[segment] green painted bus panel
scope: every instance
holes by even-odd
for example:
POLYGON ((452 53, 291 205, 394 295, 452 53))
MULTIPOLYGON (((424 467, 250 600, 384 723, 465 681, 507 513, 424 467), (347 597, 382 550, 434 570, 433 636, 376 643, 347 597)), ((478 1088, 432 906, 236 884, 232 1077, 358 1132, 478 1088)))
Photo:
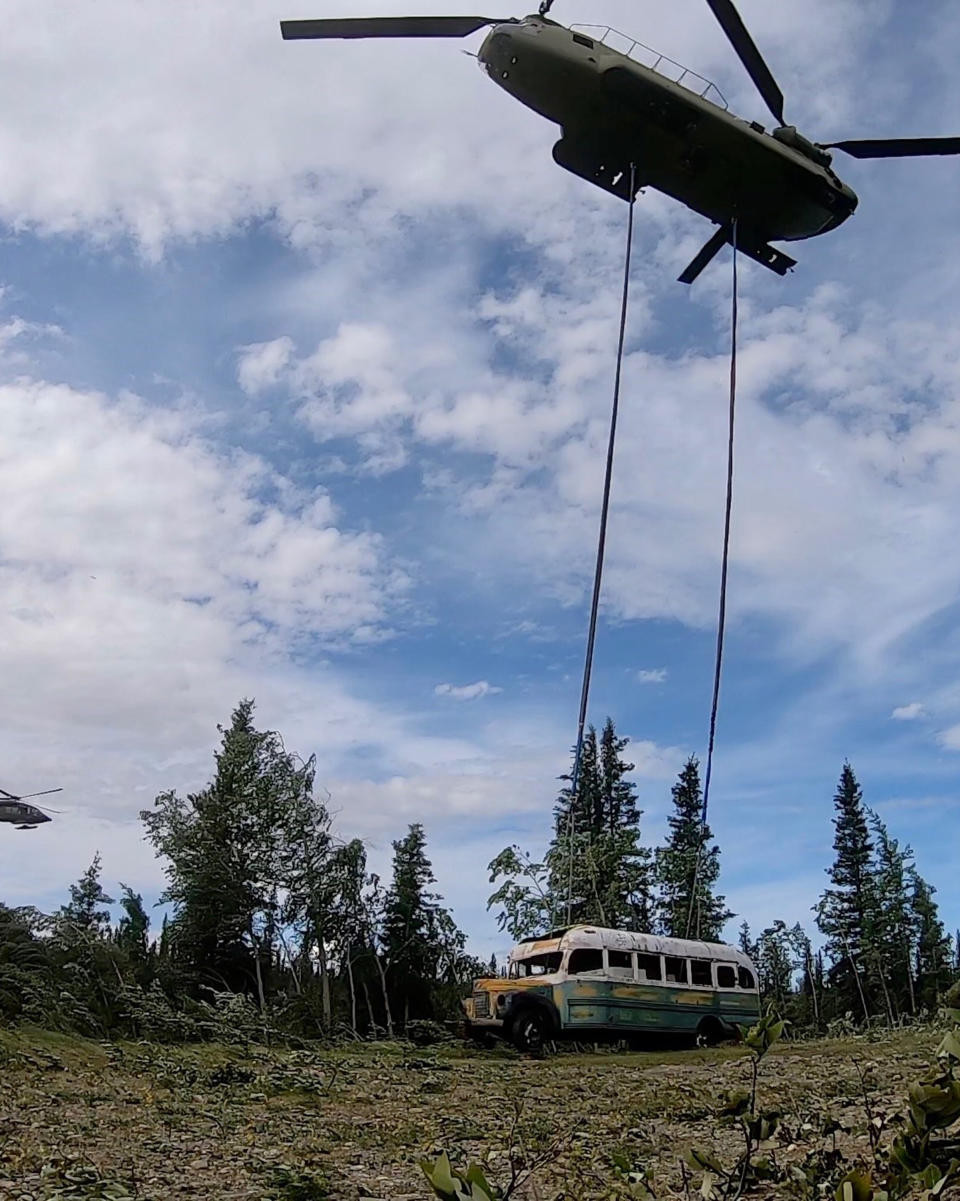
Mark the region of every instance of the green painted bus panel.
POLYGON ((565 1029, 604 1026, 639 1031, 694 1031, 705 1016, 714 1016, 729 1024, 751 1024, 760 1017, 759 997, 755 994, 719 992, 714 990, 666 986, 659 987, 598 979, 569 981, 553 986, 554 999, 565 1029))

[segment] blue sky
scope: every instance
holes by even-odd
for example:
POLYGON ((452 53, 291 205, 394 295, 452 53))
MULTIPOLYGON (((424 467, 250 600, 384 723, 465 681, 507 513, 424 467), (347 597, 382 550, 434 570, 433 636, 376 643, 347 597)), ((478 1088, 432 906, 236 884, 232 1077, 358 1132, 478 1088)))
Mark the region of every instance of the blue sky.
MULTIPOLYGON (((15 3, 3 55, 0 216, 0 672, 0 786, 19 792, 62 784, 64 817, 29 834, 0 828, 0 899, 53 907, 99 847, 107 885, 121 879, 155 899, 163 880, 135 817, 161 788, 193 789, 208 779, 217 726, 243 694, 257 697, 259 719, 317 762, 344 835, 363 834, 379 867, 409 821, 424 821, 440 887, 479 952, 505 948, 486 907, 486 863, 508 842, 541 848, 575 724, 613 364, 625 206, 553 166, 554 128, 499 91, 451 43, 283 45, 278 18, 327 14, 268 3, 191 9, 103 0, 94 13, 15 3)), ((832 794, 845 756, 895 836, 912 844, 951 925, 960 924, 960 684, 960 436, 959 165, 948 160, 837 164, 861 198, 860 213, 833 235, 794 247, 800 267, 784 281, 748 264, 742 272, 741 391, 727 651, 711 817, 731 908, 757 926, 779 917, 807 922, 830 858, 832 794)), ((710 229, 652 191, 640 199, 608 564, 590 715, 629 734, 649 841, 661 838, 675 771, 706 739, 722 517, 730 261, 721 259, 691 292, 673 282, 710 229)), ((883 1, 742 2, 741 9, 786 92, 788 117, 814 138, 957 133, 960 117, 953 73, 960 47, 960 16, 944 0, 909 9, 883 1)), ((555 17, 619 27, 717 81, 736 112, 764 120, 762 105, 702 2, 556 1, 555 17)))

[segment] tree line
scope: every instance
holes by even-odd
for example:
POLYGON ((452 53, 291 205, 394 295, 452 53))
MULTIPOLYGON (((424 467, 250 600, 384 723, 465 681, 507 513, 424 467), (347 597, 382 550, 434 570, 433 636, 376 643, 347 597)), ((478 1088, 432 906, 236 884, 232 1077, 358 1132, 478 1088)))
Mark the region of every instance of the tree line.
MULTIPOLYGON (((657 933, 664 936, 719 941, 733 914, 719 892, 720 850, 704 817, 698 761, 692 756, 683 766, 671 793, 672 805, 663 844, 653 849, 643 844, 636 786, 628 777, 634 766, 623 757, 628 744, 608 718, 599 736, 593 727, 585 737, 576 796, 567 783, 555 806, 552 839, 539 860, 517 846, 506 847, 490 864, 490 883, 498 886, 487 903, 498 912, 499 926, 516 940, 576 922, 657 933)), ((794 1025, 824 1029, 831 1023, 888 1023, 933 1010, 944 991, 960 976, 960 932, 951 939, 939 916, 934 889, 918 872, 913 851, 892 837, 884 822, 866 804, 850 763, 844 764, 834 799, 834 860, 827 869, 828 884, 813 909, 819 950, 803 926, 774 919, 755 938, 745 922, 740 926, 739 945, 756 963, 762 991, 794 1025)), ((779 853, 775 835, 771 833, 771 854, 779 853)))
MULTIPOLYGON (((454 1018, 474 978, 498 970, 468 954, 465 937, 437 892, 422 824, 414 823, 395 841, 389 881, 370 871, 363 841, 337 837, 326 796, 316 788, 315 763, 287 751, 279 734, 255 728, 253 701, 243 700, 221 732, 211 781, 197 793, 162 792, 140 818, 166 873, 163 923, 155 930, 141 896, 122 883, 116 900, 103 889, 99 855, 69 891, 69 900, 54 914, 0 905, 0 1020, 19 1020, 101 1036, 122 1033, 155 1038, 219 1037, 243 1028, 254 1038, 276 1031, 312 1037, 414 1034, 427 1024, 454 1018)), ((599 736, 589 729, 575 796, 567 779, 555 804, 552 837, 542 859, 510 846, 490 863, 491 905, 512 940, 581 922, 718 942, 733 915, 719 892, 720 850, 704 820, 698 762, 690 757, 674 785, 666 838, 658 848, 646 847, 627 744, 608 718, 599 736)), ((739 941, 758 966, 763 991, 793 1022, 824 1029, 833 1020, 892 1022, 930 1009, 960 971, 958 944, 945 933, 931 887, 918 873, 911 848, 901 845, 865 804, 851 766, 845 764, 835 798, 835 857, 814 917, 823 942, 818 950, 803 928, 775 919, 755 937, 743 924, 739 941)))
POLYGON ((155 938, 141 896, 122 885, 119 922, 112 926, 108 906, 115 903, 101 885, 99 855, 70 892, 70 900, 54 915, 0 906, 0 1016, 104 1034, 148 1024, 174 1032, 216 1027, 218 1013, 241 997, 274 1027, 307 1035, 398 1033, 453 1014, 466 987, 489 969, 466 953, 466 939, 437 892, 422 825, 415 822, 394 844, 391 877, 388 883, 369 870, 363 841, 337 838, 327 801, 315 787, 315 763, 287 751, 279 734, 255 728, 253 701, 243 700, 223 729, 212 781, 202 790, 184 797, 168 790, 140 815, 147 836, 163 863, 168 884, 159 901, 170 908, 155 938))

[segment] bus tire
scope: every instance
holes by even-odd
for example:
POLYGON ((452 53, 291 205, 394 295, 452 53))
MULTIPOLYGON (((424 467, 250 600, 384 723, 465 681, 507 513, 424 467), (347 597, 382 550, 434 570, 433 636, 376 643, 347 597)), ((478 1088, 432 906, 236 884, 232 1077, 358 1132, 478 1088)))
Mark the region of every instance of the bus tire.
POLYGON ((710 1017, 702 1020, 698 1025, 695 1038, 695 1046, 700 1047, 710 1047, 718 1045, 725 1038, 725 1032, 721 1022, 716 1018, 710 1017))
POLYGON ((511 1040, 516 1048, 523 1054, 542 1055, 547 1033, 547 1024, 545 1016, 539 1009, 531 1006, 522 1008, 514 1017, 511 1027, 511 1040))

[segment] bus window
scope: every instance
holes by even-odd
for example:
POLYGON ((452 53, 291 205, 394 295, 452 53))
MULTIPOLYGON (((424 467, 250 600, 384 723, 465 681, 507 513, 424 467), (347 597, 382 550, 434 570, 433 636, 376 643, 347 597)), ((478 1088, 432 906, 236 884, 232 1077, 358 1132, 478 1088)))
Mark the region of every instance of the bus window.
POLYGON ((641 953, 637 955, 638 968, 642 978, 651 981, 661 981, 662 977, 661 960, 659 955, 641 953))
POLYGON ((599 949, 576 949, 570 955, 567 970, 568 974, 574 975, 603 970, 603 952, 599 949))
POLYGON ((665 959, 665 967, 666 981, 670 983, 687 983, 687 960, 668 956, 665 959))
POLYGON ((631 952, 615 950, 607 950, 608 971, 618 976, 633 978, 633 957, 631 952))
POLYGON ((731 965, 723 964, 719 964, 716 969, 717 975, 717 988, 732 988, 736 987, 737 981, 737 976, 736 969, 731 965))
POLYGON ((516 961, 511 964, 510 971, 511 977, 523 977, 550 974, 559 970, 562 959, 562 951, 545 953, 516 961))
POLYGON ((691 983, 694 985, 712 987, 711 961, 707 960, 692 959, 690 962, 691 970, 691 983))
POLYGON ((756 984, 753 974, 746 968, 740 966, 738 970, 739 987, 743 989, 748 989, 752 990, 756 988, 756 984))

